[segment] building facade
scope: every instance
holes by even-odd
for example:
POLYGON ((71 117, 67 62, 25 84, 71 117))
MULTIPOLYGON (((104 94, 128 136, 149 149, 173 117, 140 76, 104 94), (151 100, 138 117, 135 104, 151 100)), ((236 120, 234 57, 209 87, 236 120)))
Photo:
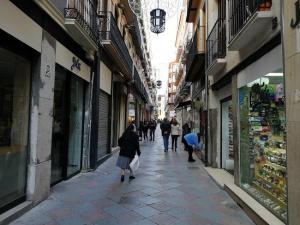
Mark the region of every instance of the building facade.
MULTIPOLYGON (((299 180, 294 171, 296 159, 296 122, 297 93, 295 73, 297 52, 297 40, 299 9, 298 1, 281 4, 281 1, 249 1, 221 0, 217 1, 189 0, 186 6, 185 20, 186 24, 192 24, 192 40, 186 42, 189 47, 186 59, 185 81, 191 82, 191 126, 194 132, 200 132, 206 148, 201 156, 207 166, 207 170, 217 181, 226 176, 228 180, 222 183, 225 189, 234 199, 240 203, 252 219, 258 224, 297 224, 298 213, 296 203, 298 199, 299 180)), ((179 21, 178 33, 182 26, 179 21)), ((179 92, 174 99, 180 98, 179 92)), ((187 117, 182 114, 182 119, 187 117)))
POLYGON ((174 104, 175 96, 177 89, 177 88, 175 81, 177 72, 178 74, 178 69, 179 63, 175 62, 171 62, 169 65, 168 74, 168 83, 167 94, 168 98, 166 106, 166 111, 168 114, 167 118, 168 117, 170 119, 176 115, 175 110, 174 104))
POLYGON ((73 1, 69 0, 63 1, 52 0, 27 2, 16 0, 1 0, 0 15, 0 104, 0 206, 1 222, 6 223, 48 197, 52 186, 81 172, 96 169, 98 165, 111 155, 112 151, 117 144, 117 140, 130 121, 131 99, 134 101, 134 119, 138 121, 145 116, 150 117, 155 107, 156 92, 151 79, 151 61, 142 20, 138 20, 131 11, 126 1, 73 1))

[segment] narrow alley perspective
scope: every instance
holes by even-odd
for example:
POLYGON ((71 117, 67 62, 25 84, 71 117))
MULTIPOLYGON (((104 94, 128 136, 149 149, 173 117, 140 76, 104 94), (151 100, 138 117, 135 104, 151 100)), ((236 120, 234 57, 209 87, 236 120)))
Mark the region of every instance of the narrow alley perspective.
POLYGON ((124 183, 120 183, 120 170, 115 166, 117 154, 109 159, 94 172, 81 174, 66 182, 56 185, 52 190, 49 198, 10 225, 26 225, 30 224, 39 225, 137 225, 190 225, 249 225, 254 224, 225 191, 215 184, 204 169, 203 165, 198 159, 193 165, 187 162, 187 153, 181 147, 177 152, 170 150, 165 154, 161 136, 159 130, 156 142, 141 142, 141 156, 139 172, 135 173, 136 179, 129 181, 127 174, 124 183))

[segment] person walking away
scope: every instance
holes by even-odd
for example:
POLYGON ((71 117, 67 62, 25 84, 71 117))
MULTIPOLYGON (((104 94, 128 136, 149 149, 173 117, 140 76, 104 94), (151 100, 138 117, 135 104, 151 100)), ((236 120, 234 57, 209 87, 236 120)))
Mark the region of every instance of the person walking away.
POLYGON ((188 158, 188 162, 195 162, 195 158, 194 160, 192 155, 194 150, 194 149, 201 150, 202 148, 202 144, 200 140, 200 134, 194 133, 191 133, 187 134, 183 137, 184 143, 186 146, 186 147, 188 150, 189 157, 188 158))
POLYGON ((178 151, 177 150, 177 140, 180 135, 180 126, 179 124, 175 118, 173 118, 171 125, 171 130, 172 146, 172 150, 178 151))
POLYGON ((189 150, 186 148, 186 146, 184 138, 185 135, 191 133, 191 129, 188 124, 188 122, 186 122, 182 127, 182 142, 184 145, 184 150, 187 151, 189 150))
POLYGON ((156 125, 157 127, 156 121, 151 119, 150 124, 149 122, 150 134, 150 141, 155 141, 155 135, 156 125))
POLYGON ((139 141, 142 141, 143 127, 143 121, 140 121, 138 131, 139 141))
POLYGON ((170 123, 167 118, 163 118, 165 119, 163 120, 160 126, 163 138, 164 144, 164 151, 166 152, 168 151, 169 139, 170 134, 171 130, 171 126, 170 123))
POLYGON ((144 121, 143 126, 143 132, 144 140, 146 140, 146 138, 148 142, 148 134, 149 125, 147 121, 144 121))
POLYGON ((123 182, 125 178, 125 171, 129 169, 130 173, 129 180, 135 179, 132 169, 130 167, 130 163, 137 153, 139 157, 141 153, 140 151, 138 135, 134 131, 134 127, 131 123, 125 131, 118 141, 118 145, 120 146, 120 152, 116 164, 117 167, 121 168, 121 182, 123 182))

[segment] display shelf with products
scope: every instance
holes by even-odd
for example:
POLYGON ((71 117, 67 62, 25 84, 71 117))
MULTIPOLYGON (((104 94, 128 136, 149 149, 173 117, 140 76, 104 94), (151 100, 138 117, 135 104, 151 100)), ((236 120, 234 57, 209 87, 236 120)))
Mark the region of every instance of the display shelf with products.
POLYGON ((234 159, 234 155, 233 138, 233 122, 232 107, 232 103, 231 103, 228 108, 228 114, 229 120, 227 121, 229 121, 228 125, 229 131, 229 157, 230 159, 234 159))
POLYGON ((282 220, 286 222, 287 203, 287 190, 286 149, 285 106, 283 92, 283 78, 275 78, 269 77, 260 79, 240 89, 240 121, 241 133, 240 137, 241 155, 241 177, 242 187, 252 195, 267 208, 282 220))

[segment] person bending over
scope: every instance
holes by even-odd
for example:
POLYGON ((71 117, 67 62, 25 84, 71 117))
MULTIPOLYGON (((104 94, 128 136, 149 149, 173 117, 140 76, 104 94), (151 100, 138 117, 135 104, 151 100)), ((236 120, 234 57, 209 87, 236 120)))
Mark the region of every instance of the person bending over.
POLYGON ((188 162, 195 162, 195 160, 192 155, 194 150, 202 150, 202 144, 200 138, 200 134, 194 133, 188 133, 190 134, 186 134, 183 139, 183 142, 188 151, 189 156, 188 158, 188 162))

